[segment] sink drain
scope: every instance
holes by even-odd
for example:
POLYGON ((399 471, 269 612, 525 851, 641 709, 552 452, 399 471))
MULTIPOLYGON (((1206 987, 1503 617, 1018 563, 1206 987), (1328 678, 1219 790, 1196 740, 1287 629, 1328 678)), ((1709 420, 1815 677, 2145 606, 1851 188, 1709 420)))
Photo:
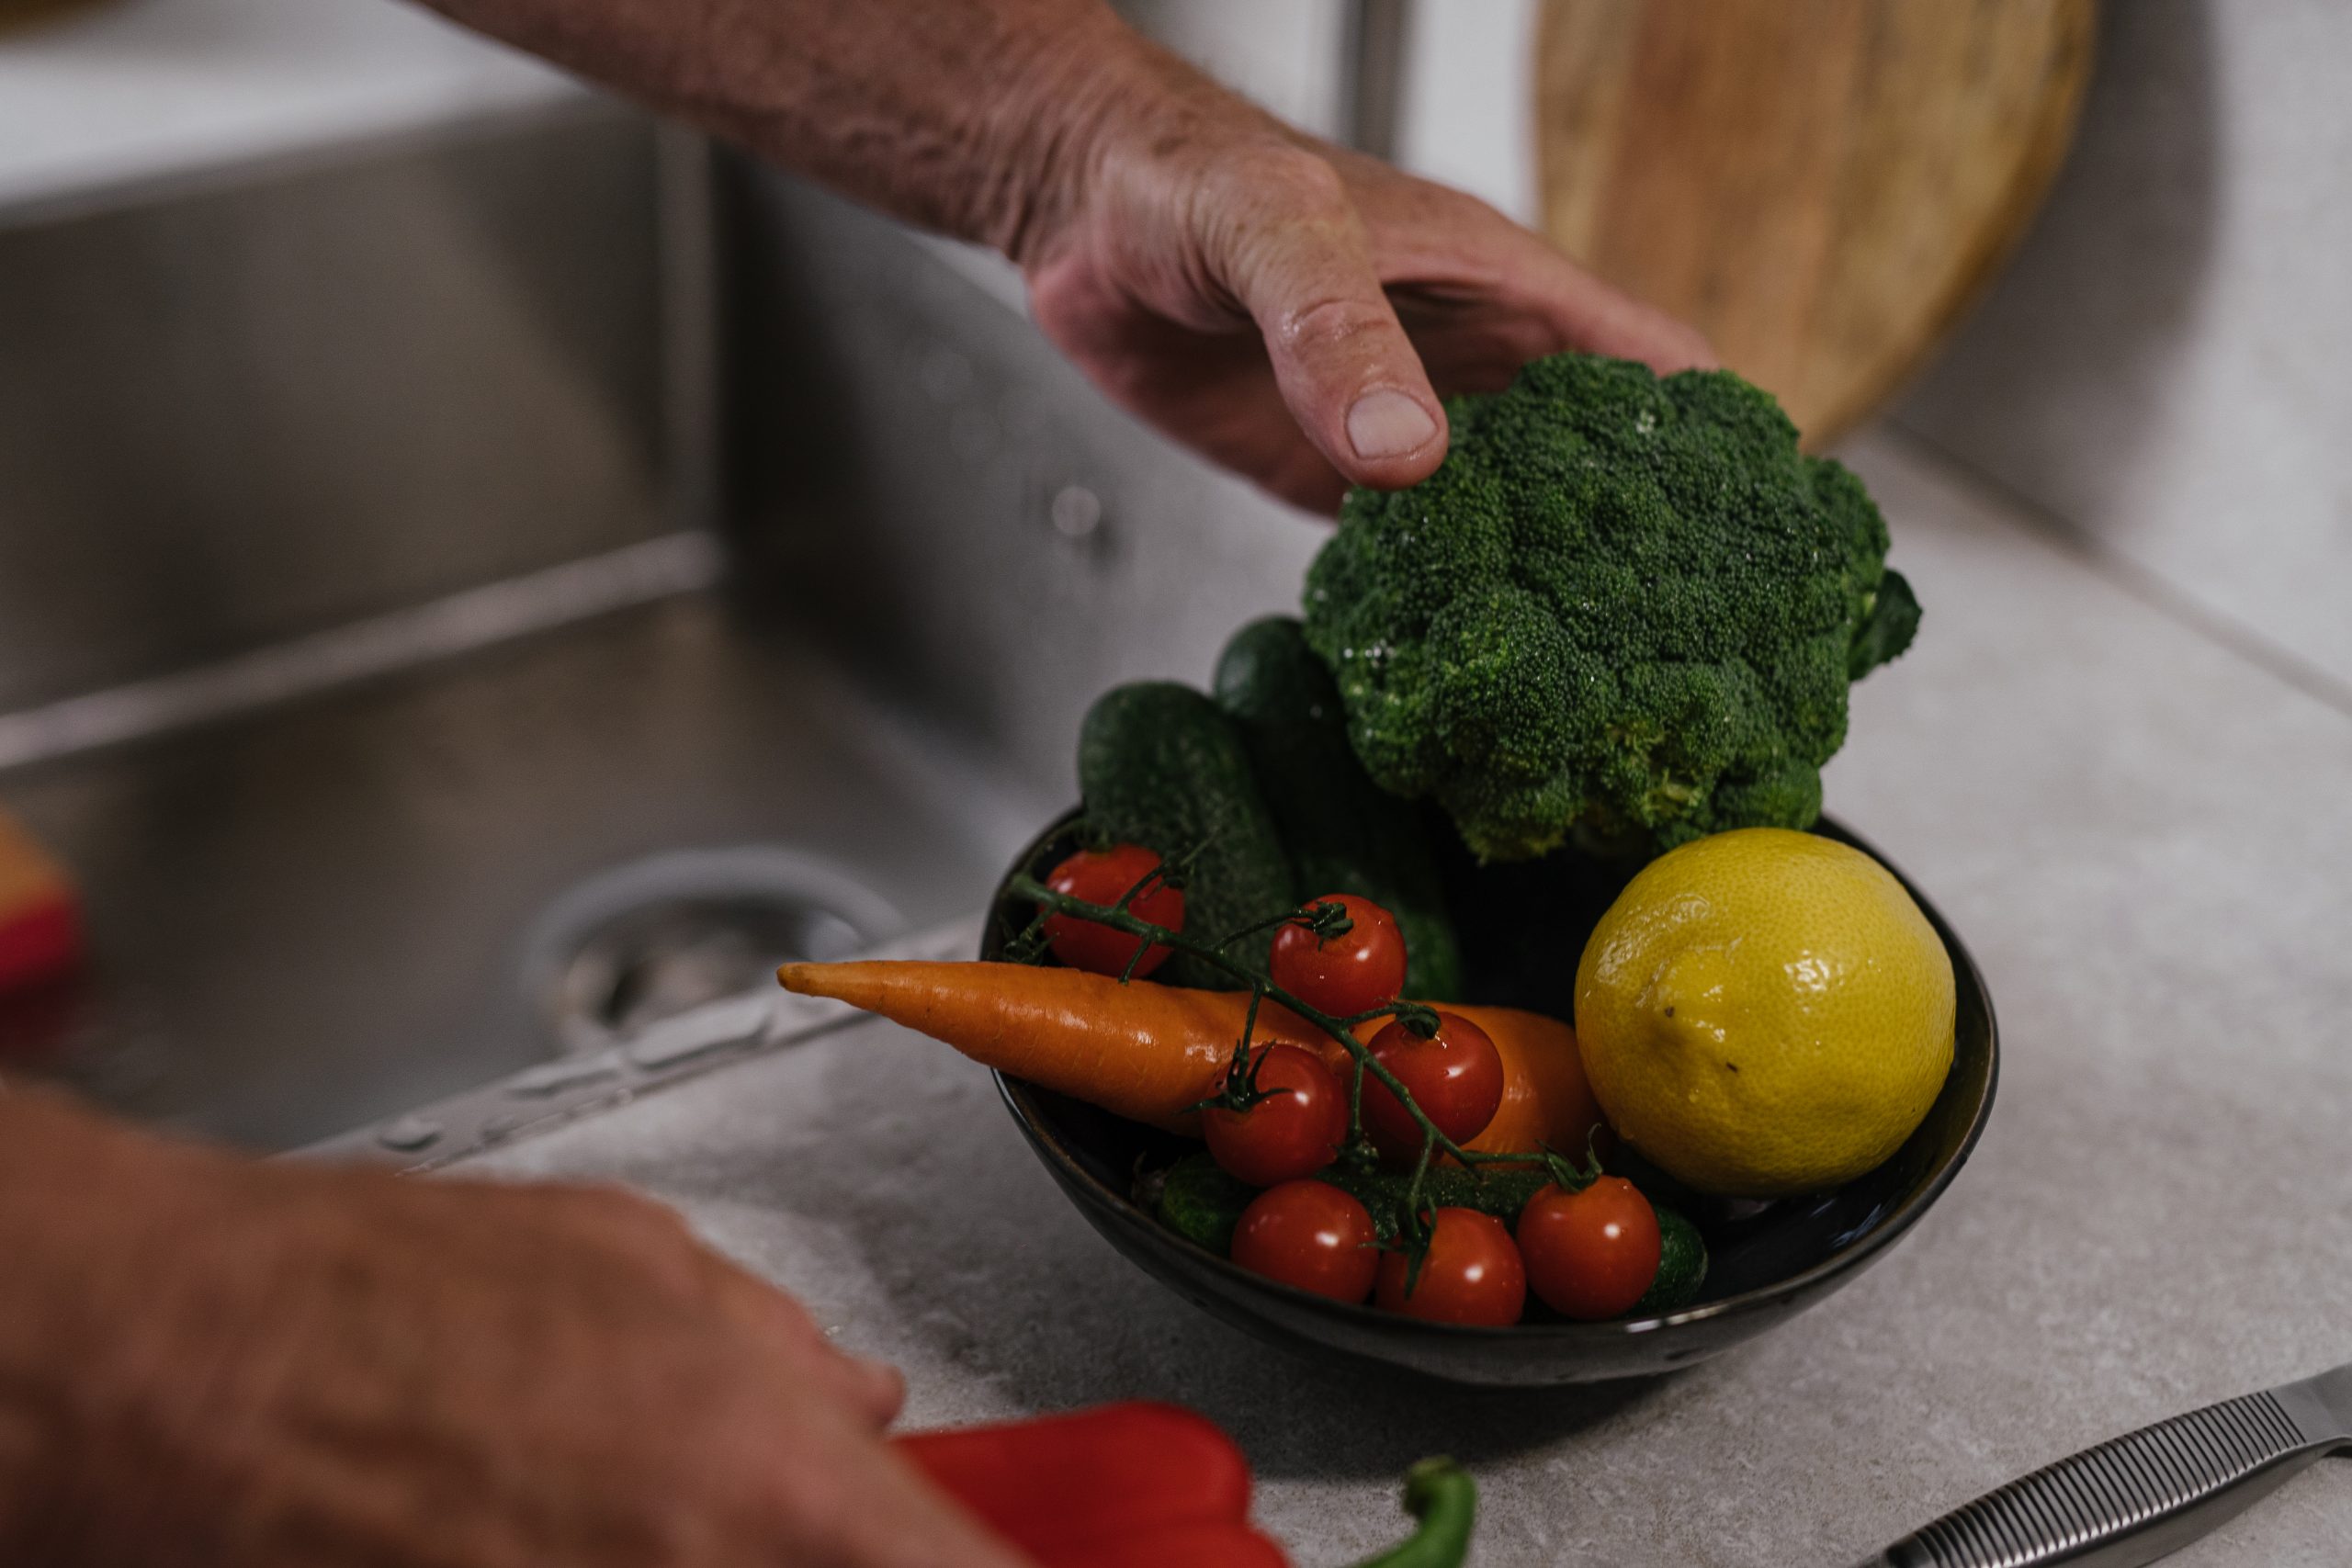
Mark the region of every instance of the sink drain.
POLYGON ((526 943, 523 972, 526 996, 561 1056, 604 1052, 662 1022, 719 1002, 773 989, 775 966, 787 961, 839 958, 898 935, 904 922, 889 903, 839 871, 795 852, 763 845, 663 853, 602 873, 564 894, 535 925, 526 943))

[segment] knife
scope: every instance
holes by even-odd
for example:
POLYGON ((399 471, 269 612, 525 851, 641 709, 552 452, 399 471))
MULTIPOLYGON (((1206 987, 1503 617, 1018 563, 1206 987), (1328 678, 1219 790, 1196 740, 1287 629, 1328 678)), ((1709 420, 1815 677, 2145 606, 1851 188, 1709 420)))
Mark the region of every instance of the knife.
POLYGON ((2149 1426, 2062 1460, 1961 1507, 1862 1562, 1857 1568, 2034 1568, 2063 1563, 2081 1568, 2133 1568, 2165 1556, 2215 1529, 2318 1459, 2352 1443, 2352 1364, 2308 1379, 2225 1401, 2149 1426))

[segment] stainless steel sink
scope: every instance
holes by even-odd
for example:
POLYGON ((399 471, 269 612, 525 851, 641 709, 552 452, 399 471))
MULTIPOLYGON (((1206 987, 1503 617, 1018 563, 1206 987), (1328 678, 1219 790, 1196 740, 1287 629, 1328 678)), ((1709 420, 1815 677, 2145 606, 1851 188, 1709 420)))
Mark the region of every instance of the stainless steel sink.
POLYGON ((616 615, 369 689, 9 778, 6 797, 77 871, 89 901, 99 962, 85 987, 5 1017, 15 1061, 40 1064, 113 1106, 266 1147, 295 1145, 561 1054, 569 1039, 548 1005, 546 939, 562 934, 567 897, 662 852, 788 850, 810 869, 808 906, 858 938, 878 940, 978 903, 1021 828, 984 782, 986 768, 858 692, 820 653, 712 595, 694 595, 616 615))
MULTIPOLYGON (((113 1107, 266 1148, 298 1146, 612 1041, 723 996, 795 942, 817 952, 888 938, 978 908, 1008 854, 1070 796, 1070 748, 1084 705, 1111 682, 1150 673, 1204 680, 1216 643, 1246 617, 1289 605, 1319 529, 1172 449, 1105 405, 1038 339, 1001 265, 918 237, 778 177, 730 165, 716 186, 729 313, 709 383, 721 389, 722 491, 701 547, 719 558, 718 585, 582 618, 523 615, 537 630, 502 641, 464 632, 469 613, 427 613, 461 629, 387 657, 370 630, 311 632, 223 669, 218 637, 50 728, 113 743, 7 767, 0 744, 0 798, 73 866, 89 898, 96 963, 74 989, 0 1010, 0 1064, 53 1073, 113 1107), (175 705, 209 721, 142 739, 120 716, 175 705)), ((593 553, 549 533, 561 507, 486 508, 439 531, 516 534, 466 558, 535 562, 593 553)), ((694 438, 677 434, 698 393, 675 378, 695 312, 671 302, 668 351, 671 435, 633 428, 626 439, 668 451, 667 489, 691 488, 694 438)), ((344 481, 385 528, 379 469, 344 481)), ((537 446, 491 494, 529 493, 537 446)), ((104 603, 108 579, 81 558, 76 592, 104 603)), ((563 387, 561 339, 553 339, 541 379, 563 387)), ((0 739, 50 733, 0 713, 0 739)))

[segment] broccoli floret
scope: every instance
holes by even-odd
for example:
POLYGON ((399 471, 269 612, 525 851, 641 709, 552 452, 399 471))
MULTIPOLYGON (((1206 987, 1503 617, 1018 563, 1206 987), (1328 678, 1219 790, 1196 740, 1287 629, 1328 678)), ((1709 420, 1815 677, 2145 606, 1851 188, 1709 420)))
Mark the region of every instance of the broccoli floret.
POLYGON ((1846 738, 1849 682, 1908 647, 1919 611, 1903 577, 1886 570, 1887 527, 1859 479, 1838 463, 1801 454, 1795 429, 1770 396, 1728 372, 1685 372, 1661 379, 1636 363, 1566 354, 1529 364, 1507 391, 1451 400, 1452 453, 1430 479, 1403 492, 1353 491, 1307 579, 1306 632, 1339 681, 1355 749, 1374 779, 1394 794, 1438 800, 1483 859, 1540 856, 1567 838, 1626 851, 1656 851, 1735 826, 1810 827, 1821 810, 1820 769, 1846 738))

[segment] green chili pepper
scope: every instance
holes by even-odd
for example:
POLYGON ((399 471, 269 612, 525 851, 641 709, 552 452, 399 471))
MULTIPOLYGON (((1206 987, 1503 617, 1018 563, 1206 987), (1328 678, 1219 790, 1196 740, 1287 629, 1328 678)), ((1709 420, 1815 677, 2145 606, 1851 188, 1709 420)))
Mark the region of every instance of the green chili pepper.
POLYGON ((1476 1488, 1468 1472, 1449 1458, 1431 1458, 1418 1462, 1407 1474, 1403 1506, 1419 1522, 1412 1538, 1360 1564, 1357 1568, 1459 1568, 1465 1561, 1476 1521, 1476 1488))

